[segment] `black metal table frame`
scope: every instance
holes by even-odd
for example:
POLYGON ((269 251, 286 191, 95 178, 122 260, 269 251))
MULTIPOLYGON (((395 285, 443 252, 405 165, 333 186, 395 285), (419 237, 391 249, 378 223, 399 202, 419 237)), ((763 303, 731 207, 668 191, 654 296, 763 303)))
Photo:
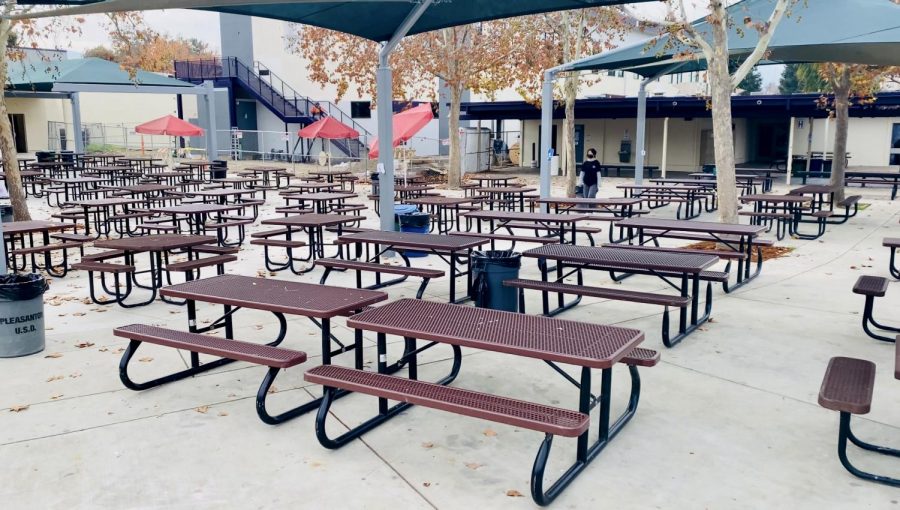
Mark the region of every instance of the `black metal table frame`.
MULTIPOLYGON (((555 362, 544 360, 554 371, 579 390, 578 411, 589 416, 592 410, 599 405, 598 437, 592 445, 589 436, 591 431, 587 430, 577 437, 576 460, 548 489, 544 490, 544 476, 552 445, 554 435, 547 433, 537 452, 530 477, 531 494, 534 501, 541 506, 548 505, 596 458, 631 419, 636 412, 640 397, 641 380, 636 366, 628 365, 631 385, 627 407, 615 421, 611 420, 612 382, 612 367, 601 369, 601 386, 599 396, 592 392, 592 368, 581 366, 578 380, 565 372, 555 362)), ((329 449, 338 449, 410 408, 414 404, 399 402, 390 407, 388 399, 378 397, 378 414, 334 438, 328 437, 326 423, 333 401, 343 395, 340 390, 325 386, 322 401, 316 417, 316 435, 321 445, 329 449)), ((391 365, 387 365, 387 334, 378 332, 377 337, 377 372, 383 374, 393 374, 405 362, 408 368, 408 378, 418 381, 417 364, 417 354, 436 345, 445 343, 451 345, 454 355, 449 374, 435 383, 448 386, 458 375, 462 363, 461 349, 458 345, 443 341, 432 341, 418 349, 415 337, 404 336, 404 353, 398 362, 391 365)), ((358 336, 363 332, 357 328, 358 336)))
MULTIPOLYGON (((264 257, 267 270, 275 272, 289 269, 293 274, 300 275, 308 273, 315 269, 315 261, 319 258, 325 258, 324 248, 325 244, 324 237, 325 226, 321 225, 314 226, 288 225, 280 225, 275 222, 271 225, 286 227, 285 241, 292 241, 294 233, 306 232, 308 241, 306 247, 307 257, 295 257, 293 251, 301 248, 285 247, 288 259, 283 262, 274 261, 269 255, 270 246, 264 246, 264 257), (301 269, 295 268, 294 262, 309 263, 308 267, 301 269)), ((343 254, 343 245, 338 245, 335 257, 341 258, 343 254)), ((338 238, 342 235, 343 223, 336 224, 338 238)))
MULTIPOLYGON (((558 202, 544 204, 553 207, 555 214, 570 213, 588 214, 601 213, 610 213, 614 219, 623 219, 633 217, 634 204, 622 204, 618 205, 608 204, 598 204, 594 205, 569 203, 566 207, 560 207, 564 204, 558 202), (576 205, 585 205, 592 208, 585 210, 575 210, 576 205)), ((609 227, 608 234, 610 243, 618 244, 628 240, 623 228, 619 228, 619 236, 615 237, 613 233, 616 227, 611 220, 609 227)), ((531 202, 531 211, 534 212, 536 202, 531 202)))
MULTIPOLYGON (((397 252, 405 262, 406 267, 412 267, 409 259, 402 252, 407 251, 422 251, 438 257, 450 267, 449 291, 449 303, 460 304, 474 299, 471 294, 472 282, 471 266, 464 271, 460 271, 457 264, 466 266, 470 264, 473 248, 454 250, 443 248, 435 248, 421 247, 409 248, 397 245, 397 243, 372 241, 350 240, 355 245, 355 261, 363 257, 363 244, 366 248, 365 261, 379 264, 381 256, 390 251, 397 252), (466 295, 458 299, 456 297, 456 279, 462 276, 467 276, 466 295), (369 252, 369 246, 374 246, 374 254, 369 252), (465 257, 457 253, 465 250, 465 257)), ((376 284, 367 288, 371 290, 399 284, 406 280, 406 276, 395 278, 386 282, 381 282, 381 273, 375 273, 376 284)))
POLYGON ((664 190, 660 189, 647 189, 623 188, 625 198, 638 198, 643 199, 642 205, 646 203, 648 210, 651 210, 667 206, 672 203, 669 199, 679 199, 684 201, 677 204, 676 219, 690 220, 700 216, 704 212, 713 212, 717 209, 715 192, 699 188, 672 187, 664 190), (697 208, 695 213, 695 202, 703 202, 697 208), (654 196, 644 197, 645 192, 654 196), (682 217, 682 208, 684 208, 684 214, 682 217))
MULTIPOLYGON (((23 232, 15 234, 6 234, 3 241, 8 247, 7 256, 9 263, 9 268, 16 272, 24 270, 29 259, 35 272, 42 270, 46 271, 48 275, 55 277, 64 277, 68 272, 68 257, 67 250, 63 250, 62 270, 58 270, 53 267, 51 252, 47 251, 43 252, 44 266, 38 264, 35 254, 22 255, 22 267, 16 263, 16 256, 12 254, 15 246, 16 240, 18 238, 23 248, 36 247, 34 240, 34 234, 38 232, 23 232), (25 242, 26 236, 28 240, 28 246, 25 242)), ((50 229, 43 229, 39 231, 42 236, 43 246, 50 246, 50 229)), ((67 226, 59 231, 71 228, 67 226)), ((77 246, 72 246, 73 250, 77 246)))
POLYGON ((560 244, 570 244, 575 245, 577 241, 576 237, 577 233, 577 221, 553 220, 542 220, 538 221, 525 219, 521 220, 514 218, 505 219, 489 218, 484 218, 473 216, 472 219, 476 220, 476 232, 480 234, 484 233, 482 227, 482 221, 488 221, 490 228, 489 234, 495 233, 499 230, 504 228, 512 235, 512 230, 518 228, 524 228, 516 226, 508 226, 509 223, 514 223, 518 221, 526 221, 534 223, 534 231, 547 230, 549 235, 536 237, 558 237, 560 244), (566 233, 571 233, 570 242, 566 243, 566 233), (570 224, 570 227, 564 227, 566 223, 570 224))

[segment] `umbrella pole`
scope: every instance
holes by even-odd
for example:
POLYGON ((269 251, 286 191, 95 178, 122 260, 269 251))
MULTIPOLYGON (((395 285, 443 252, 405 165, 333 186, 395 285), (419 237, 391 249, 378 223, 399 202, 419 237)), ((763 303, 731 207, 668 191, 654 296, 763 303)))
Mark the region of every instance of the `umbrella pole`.
POLYGON ((141 156, 144 156, 145 154, 145 147, 143 133, 141 136, 141 156))

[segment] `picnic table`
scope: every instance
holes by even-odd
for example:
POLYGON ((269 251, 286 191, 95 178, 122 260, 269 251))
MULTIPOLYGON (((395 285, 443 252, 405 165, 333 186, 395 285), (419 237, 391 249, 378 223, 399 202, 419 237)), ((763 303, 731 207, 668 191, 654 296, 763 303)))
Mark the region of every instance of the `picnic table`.
MULTIPOLYGON (((339 236, 338 242, 342 245, 356 245, 355 256, 359 260, 362 256, 362 246, 373 247, 372 253, 367 252, 364 261, 380 265, 381 258, 387 251, 397 251, 401 253, 407 250, 422 251, 435 255, 448 265, 450 270, 449 289, 449 301, 457 303, 471 299, 472 276, 470 269, 461 272, 458 265, 468 265, 472 250, 489 242, 489 240, 484 238, 387 231, 367 231, 339 236), (466 293, 462 298, 456 298, 456 279, 461 276, 467 276, 466 293)), ((411 266, 409 259, 404 257, 407 266, 411 266)), ((379 278, 378 285, 383 286, 379 278)), ((348 249, 347 257, 351 256, 348 249)), ((396 281, 387 284, 400 283, 396 281)))
POLYGON ((427 195, 428 192, 434 189, 433 186, 421 184, 415 184, 411 185, 403 185, 395 186, 394 190, 396 198, 401 201, 404 201, 409 199, 420 198, 427 195))
MULTIPOLYGON (((19 174, 21 178, 23 189, 26 195, 30 195, 39 198, 43 196, 42 191, 38 191, 38 187, 42 186, 43 182, 42 178, 44 174, 38 170, 20 170, 19 174), (31 185, 31 190, 29 193, 28 186, 31 185)), ((8 189, 10 186, 5 172, 0 171, 0 179, 4 180, 8 189)))
POLYGON ((536 258, 542 275, 541 282, 554 282, 551 286, 533 285, 522 285, 523 288, 534 288, 542 291, 543 315, 552 316, 576 306, 581 300, 583 290, 570 288, 562 281, 573 274, 577 275, 579 287, 585 287, 582 272, 587 270, 634 275, 648 275, 657 277, 677 291, 679 300, 660 301, 664 296, 646 293, 639 295, 620 296, 622 290, 614 289, 611 294, 598 297, 679 307, 678 335, 670 338, 668 327, 668 307, 664 315, 662 335, 664 345, 671 347, 677 344, 707 320, 710 314, 712 294, 707 290, 704 316, 699 315, 700 305, 699 301, 701 274, 720 260, 714 255, 664 252, 648 250, 632 249, 626 246, 604 247, 561 245, 547 245, 522 252, 524 257, 536 258), (558 306, 550 310, 549 293, 558 292, 558 306), (566 293, 579 295, 576 299, 568 303, 563 300, 566 293), (688 320, 688 297, 690 305, 690 324, 688 320), (547 260, 555 262, 555 267, 549 267, 547 260), (555 280, 549 275, 554 269, 556 274, 555 280))
POLYGON ((123 157, 118 159, 118 160, 126 163, 134 169, 143 172, 148 170, 150 166, 156 165, 162 162, 161 158, 146 156, 136 156, 134 157, 123 157))
POLYGON ((181 219, 185 219, 188 224, 190 232, 199 235, 203 234, 205 225, 207 221, 211 216, 215 216, 215 223, 223 223, 222 215, 226 212, 240 210, 244 207, 239 204, 218 204, 194 203, 189 204, 171 205, 153 208, 151 211, 155 213, 166 214, 171 216, 173 225, 177 225, 181 219))
POLYGON ((200 184, 196 181, 191 181, 192 174, 188 171, 170 170, 172 171, 165 171, 144 175, 145 180, 154 182, 157 184, 161 184, 173 186, 179 189, 183 189, 188 186, 192 185, 197 186, 200 184))
POLYGON ((281 194, 288 206, 293 201, 297 202, 299 206, 306 207, 308 202, 317 214, 328 214, 334 209, 341 206, 346 200, 357 197, 356 193, 340 192, 318 192, 314 193, 289 193, 281 194))
POLYGON ((6 244, 6 255, 11 269, 15 271, 23 271, 29 258, 34 271, 44 270, 53 276, 64 276, 68 270, 68 248, 80 248, 80 243, 69 243, 65 241, 58 243, 51 243, 51 236, 56 233, 75 228, 74 224, 61 223, 38 220, 31 220, 27 221, 15 221, 3 223, 3 240, 6 244), (51 255, 53 251, 63 251, 63 258, 62 265, 59 269, 53 266, 51 255), (35 257, 39 255, 43 255, 43 264, 39 263, 35 257), (17 264, 15 259, 20 256, 22 257, 22 265, 17 264), (40 235, 40 243, 35 242, 35 234, 40 235))
POLYGON ((282 177, 286 179, 286 186, 290 186, 290 177, 285 167, 273 166, 252 166, 244 169, 243 173, 248 172, 260 177, 262 182, 261 182, 260 186, 270 189, 282 189, 281 181, 282 177), (274 177, 274 185, 273 182, 273 175, 274 177))
MULTIPOLYGON (((395 368, 383 355, 378 360, 377 373, 334 366, 316 367, 306 374, 307 381, 325 385, 325 395, 316 420, 319 442, 329 448, 338 448, 396 416, 414 404, 544 432, 545 436, 532 468, 531 489, 533 500, 540 505, 547 505, 587 467, 624 427, 635 413, 640 394, 637 366, 629 365, 632 391, 626 409, 618 419, 611 419, 612 369, 618 362, 629 362, 628 357, 644 337, 638 330, 590 324, 420 300, 402 299, 353 316, 347 322, 349 327, 376 333, 378 353, 386 353, 388 334, 405 338, 406 346, 402 360, 409 366, 408 379, 390 375, 395 368), (462 361, 461 351, 463 347, 544 361, 556 372, 578 388, 578 412, 447 386, 458 374, 462 361), (333 400, 342 389, 380 397, 379 414, 335 438, 328 437, 326 423, 333 400), (577 438, 576 460, 549 489, 544 490, 544 474, 554 435, 577 438), (449 374, 435 384, 418 380, 417 355, 427 349, 444 344, 452 347, 454 355, 449 374), (599 404, 599 436, 592 444, 589 440, 590 412, 599 404), (600 395, 592 394, 592 369, 602 370, 600 395), (572 365, 581 372, 574 378, 559 368, 558 364, 572 365), (388 398, 399 402, 388 408, 388 398), (419 340, 427 344, 417 349, 419 340)), ((518 388, 529 388, 533 384, 523 383, 518 388)))
POLYGON ((488 187, 508 186, 510 181, 516 180, 518 176, 482 174, 466 174, 466 181, 476 181, 479 187, 483 186, 488 187))
POLYGON ((225 178, 210 179, 212 184, 217 184, 223 188, 232 187, 235 189, 252 189, 260 180, 259 178, 251 177, 227 177, 225 178))
POLYGON ((337 183, 319 182, 302 182, 300 183, 292 184, 288 186, 286 191, 282 192, 283 194, 290 193, 297 193, 301 194, 305 193, 328 192, 335 190, 341 186, 337 183))
MULTIPOLYGON (((158 291, 168 279, 163 276, 168 274, 166 267, 169 253, 178 250, 184 250, 191 259, 193 247, 210 244, 216 241, 216 237, 200 235, 158 234, 115 239, 99 240, 94 242, 94 247, 123 252, 121 256, 125 261, 125 265, 134 266, 136 255, 146 253, 149 257, 149 268, 144 270, 132 270, 126 275, 131 285, 147 290, 151 290, 151 297, 146 301, 126 306, 129 307, 147 305, 156 299, 158 291), (149 274, 149 284, 142 284, 137 278, 138 274, 149 274)), ((120 298, 116 287, 117 300, 121 306, 123 300, 130 294, 130 284, 127 291, 120 298)), ((91 292, 93 297, 93 279, 91 279, 91 292)))
POLYGON ((561 214, 482 210, 467 213, 462 216, 476 220, 476 230, 479 235, 483 232, 482 222, 489 222, 489 234, 493 234, 502 228, 510 232, 514 229, 524 229, 536 232, 544 230, 550 235, 558 236, 559 243, 564 244, 576 244, 577 223, 589 219, 589 216, 582 214, 561 214), (566 233, 570 234, 567 240, 566 233))
POLYGON ((597 219, 610 222, 609 233, 609 242, 618 243, 627 239, 623 234, 623 229, 619 228, 619 237, 614 236, 615 224, 621 219, 628 218, 637 214, 633 207, 642 204, 643 198, 616 198, 549 197, 545 198, 535 198, 531 200, 531 208, 533 213, 536 205, 547 205, 555 214, 568 213, 589 214, 592 220, 597 219))
POLYGON ((492 187, 479 187, 474 190, 487 196, 486 200, 489 209, 493 210, 496 203, 498 210, 517 210, 521 212, 525 210, 525 193, 535 192, 536 188, 523 186, 496 186, 492 187))
MULTIPOLYGON (((650 179, 650 183, 661 185, 688 186, 699 186, 706 187, 713 190, 717 189, 717 181, 714 179, 703 179, 663 178, 658 178, 656 179, 650 179)), ((736 178, 736 185, 741 191, 743 195, 755 193, 757 185, 762 184, 763 181, 753 176, 749 176, 749 178, 736 178)))
POLYGON ((431 232, 445 233, 455 230, 461 230, 460 223, 460 212, 464 206, 470 204, 475 200, 474 198, 438 196, 421 196, 423 197, 405 199, 404 203, 423 206, 427 208, 428 213, 431 214, 432 219, 430 227, 431 232))
POLYGON ((641 185, 627 184, 616 186, 623 191, 626 198, 639 198, 643 199, 642 205, 646 205, 651 210, 666 206, 672 203, 678 203, 676 218, 682 219, 682 208, 684 208, 684 219, 691 219, 699 216, 705 210, 709 212, 715 211, 715 191, 701 184, 680 186, 652 185, 641 185), (705 206, 697 206, 696 203, 702 201, 706 202, 705 206))
POLYGON ((239 204, 240 199, 248 195, 252 196, 256 194, 256 190, 252 189, 224 188, 189 191, 182 192, 183 196, 194 197, 201 197, 205 203, 216 203, 221 205, 232 204, 239 204))
POLYGON ((762 246, 771 245, 771 241, 761 239, 757 237, 767 229, 761 225, 744 225, 682 220, 676 220, 640 217, 633 217, 619 222, 618 226, 629 230, 628 237, 632 240, 636 237, 640 246, 650 243, 658 244, 658 238, 668 238, 716 242, 722 248, 735 253, 737 259, 736 283, 731 286, 727 281, 723 283, 724 291, 729 292, 740 287, 757 277, 761 271, 763 262, 761 251, 762 246), (754 252, 756 246, 757 267, 751 274, 751 262, 754 252))
MULTIPOLYGON (((335 214, 317 214, 313 213, 289 216, 264 220, 261 224, 286 227, 266 234, 264 238, 254 239, 251 244, 264 246, 264 253, 267 270, 274 271, 289 269, 295 274, 303 274, 313 270, 316 259, 325 256, 324 251, 325 242, 324 237, 325 229, 329 227, 335 227, 339 237, 343 232, 343 226, 364 219, 360 217, 335 214), (287 253, 287 261, 279 262, 272 259, 269 252, 271 248, 285 248, 287 253), (292 237, 301 230, 306 230, 308 242, 298 241, 292 237), (294 250, 305 247, 307 251, 307 257, 294 257, 294 250), (304 269, 295 268, 295 262, 310 262, 309 266, 304 269), (284 239, 274 239, 283 235, 284 239)), ((338 256, 342 253, 339 247, 338 256)))
POLYGON ((323 169, 319 170, 311 170, 308 174, 320 177, 324 177, 328 183, 333 183, 336 177, 350 175, 353 173, 349 170, 337 169, 323 169))
POLYGON ((845 184, 859 184, 862 188, 868 185, 883 186, 889 186, 891 189, 891 200, 896 199, 900 185, 900 172, 875 172, 847 171, 845 174, 845 184))
MULTIPOLYGON (((771 191, 773 183, 773 174, 786 174, 786 170, 782 170, 775 168, 755 168, 737 167, 735 170, 736 174, 745 175, 759 175, 763 176, 764 183, 763 186, 763 192, 767 193, 771 191)), ((806 177, 803 177, 805 183, 806 177)))
MULTIPOLYGON (((97 237, 111 234, 111 223, 115 217, 122 215, 121 217, 122 221, 126 220, 125 215, 130 214, 129 207, 135 204, 141 203, 141 199, 125 198, 99 198, 101 199, 81 200, 73 202, 74 206, 83 208, 85 235, 90 237, 92 224, 97 237)), ((126 224, 120 233, 124 235, 130 230, 126 224)))
POLYGON ((812 201, 812 197, 801 195, 791 195, 757 194, 739 197, 742 203, 748 203, 753 205, 753 211, 740 211, 738 215, 750 217, 751 225, 767 225, 768 233, 775 224, 777 240, 781 240, 786 233, 793 236, 798 235, 797 228, 804 209, 809 207, 812 201))
POLYGON ((107 179, 98 177, 87 177, 82 175, 78 177, 56 178, 49 178, 46 182, 57 186, 45 188, 43 192, 47 194, 47 204, 53 206, 50 199, 51 195, 56 197, 56 207, 59 207, 72 201, 81 198, 81 195, 87 193, 96 193, 98 190, 98 185, 107 181, 107 179), (62 194, 62 200, 59 199, 62 194))
MULTIPOLYGON (((266 346, 278 346, 287 335, 287 316, 307 317, 320 331, 322 365, 330 365, 333 357, 353 350, 356 368, 363 369, 363 337, 361 331, 357 331, 352 342, 345 344, 332 333, 331 321, 336 317, 349 316, 389 297, 383 292, 342 288, 283 280, 232 275, 222 275, 165 287, 161 292, 164 297, 187 301, 188 328, 191 333, 205 333, 223 328, 228 339, 234 339, 234 315, 243 309, 271 312, 277 320, 280 327, 277 337, 266 346), (223 306, 223 314, 206 326, 198 326, 197 302, 223 306)), ((266 410, 265 399, 279 370, 271 366, 258 392, 257 411, 261 419, 267 424, 278 424, 320 407, 321 397, 274 416, 266 410)), ((190 376, 231 363, 232 359, 225 358, 202 364, 196 352, 191 352, 189 369, 148 383, 132 384, 133 389, 142 389, 190 376)), ((348 393, 341 392, 333 398, 338 398, 348 393)))
POLYGON ((76 177, 81 169, 76 168, 74 161, 51 161, 49 162, 31 162, 26 164, 26 168, 40 171, 46 176, 51 177, 76 177))
MULTIPOLYGON (((604 174, 608 176, 612 170, 616 170, 616 176, 620 178, 622 170, 629 170, 633 172, 637 169, 634 165, 614 164, 601 164, 600 165, 601 176, 604 174)), ((651 179, 654 172, 659 170, 658 166, 645 165, 643 169, 651 179)))

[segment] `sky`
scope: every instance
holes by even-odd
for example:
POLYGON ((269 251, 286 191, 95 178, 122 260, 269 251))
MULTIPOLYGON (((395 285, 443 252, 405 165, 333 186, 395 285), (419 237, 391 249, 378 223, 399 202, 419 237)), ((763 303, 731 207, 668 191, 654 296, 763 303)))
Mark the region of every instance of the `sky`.
MULTIPOLYGON (((217 13, 193 10, 175 10, 149 11, 144 12, 145 20, 150 27, 161 33, 188 38, 196 38, 207 43, 212 50, 218 52, 221 45, 217 13)), ((69 47, 72 51, 81 53, 90 48, 101 45, 109 45, 109 35, 104 27, 105 15, 88 15, 82 27, 82 34, 76 39, 59 43, 59 47, 69 47)), ((658 4, 636 4, 629 11, 642 18, 652 19, 664 16, 665 10, 658 4)), ((764 89, 771 83, 777 84, 783 66, 760 66, 764 89)), ((689 16, 698 17, 703 8, 696 1, 685 0, 689 16)))

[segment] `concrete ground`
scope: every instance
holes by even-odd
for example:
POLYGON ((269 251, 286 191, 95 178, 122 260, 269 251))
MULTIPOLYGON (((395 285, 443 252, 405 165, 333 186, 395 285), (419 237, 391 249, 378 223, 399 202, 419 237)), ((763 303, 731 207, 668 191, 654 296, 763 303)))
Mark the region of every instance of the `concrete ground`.
MULTIPOLYGON (((338 451, 324 450, 315 439, 313 413, 275 427, 261 423, 252 403, 266 369, 238 362, 193 378, 139 393, 123 388, 116 369, 125 341, 112 336, 112 328, 135 322, 187 329, 185 309, 160 302, 132 310, 88 304, 86 274, 76 272, 53 281, 46 300, 47 348, 42 354, 0 361, 0 506, 10 509, 231 508, 530 508, 529 473, 542 434, 416 407, 338 451)), ((639 328, 647 333, 644 346, 662 351, 659 366, 642 370, 643 388, 638 414, 605 451, 554 503, 554 508, 704 508, 877 509, 898 508, 899 490, 855 479, 840 466, 836 452, 838 414, 816 405, 817 393, 829 357, 841 355, 873 360, 878 366, 872 413, 854 418, 860 437, 900 448, 900 382, 893 378, 894 346, 868 339, 860 328, 863 299, 850 291, 859 274, 886 275, 888 254, 880 239, 899 234, 900 202, 889 202, 886 189, 862 189, 867 208, 847 224, 834 227, 819 241, 786 240, 780 244, 797 248, 784 258, 767 262, 759 279, 728 296, 716 287, 713 320, 672 350, 661 346, 660 308, 588 298, 561 318, 639 328)), ((576 390, 541 362, 468 349, 456 386, 575 408, 576 390)), ((302 372, 319 361, 318 331, 306 319, 293 318, 284 346, 309 352, 311 360, 278 376, 270 403, 275 412, 318 396, 321 389, 303 382, 302 372)), ((140 348, 133 377, 153 377, 185 367, 186 353, 150 345, 140 348)), ((373 398, 354 394, 333 405, 332 434, 376 412, 373 398)), ((235 337, 259 342, 274 335, 275 325, 267 314, 241 311, 235 337)), ((297 281, 296 275, 265 272, 260 250, 246 245, 228 272, 297 281)), ((900 478, 900 462, 851 448, 851 458, 862 468, 900 478)), ((547 475, 555 479, 573 456, 574 441, 557 438, 547 475)), ((448 348, 428 350, 421 378, 437 378, 447 368, 448 348)), ((877 306, 883 320, 898 319, 900 288, 895 284, 877 306)), ((622 409, 627 393, 624 368, 616 368, 614 412, 622 409)), ((621 284, 627 289, 663 289, 653 278, 633 278, 621 284)), ((429 286, 427 299, 446 300, 448 283, 439 279, 429 286)), ((416 283, 387 289, 392 299, 414 295, 416 283)), ((600 195, 619 196, 615 179, 604 179, 600 195)), ((261 217, 271 217, 279 200, 270 195, 261 217)), ((47 217, 47 205, 32 199, 35 218, 47 217)), ((538 274, 533 260, 525 259, 522 274, 531 278, 538 274)), ((413 262, 437 268, 443 263, 433 257, 413 262)), ((337 274, 331 283, 352 286, 349 276, 337 274)), ((672 206, 655 211, 652 216, 675 217, 672 206)), ((201 318, 213 318, 213 306, 201 306, 201 318)), ((320 269, 298 279, 317 283, 320 269)), ((536 310, 538 293, 529 293, 529 310, 536 310)), ((374 362, 373 341, 369 338, 366 361, 374 362)), ((610 285, 606 275, 592 275, 595 283, 610 285)), ((340 318, 337 335, 351 338, 340 318)), ((365 224, 378 225, 371 210, 365 224)), ((361 204, 369 187, 360 186, 361 204)))

